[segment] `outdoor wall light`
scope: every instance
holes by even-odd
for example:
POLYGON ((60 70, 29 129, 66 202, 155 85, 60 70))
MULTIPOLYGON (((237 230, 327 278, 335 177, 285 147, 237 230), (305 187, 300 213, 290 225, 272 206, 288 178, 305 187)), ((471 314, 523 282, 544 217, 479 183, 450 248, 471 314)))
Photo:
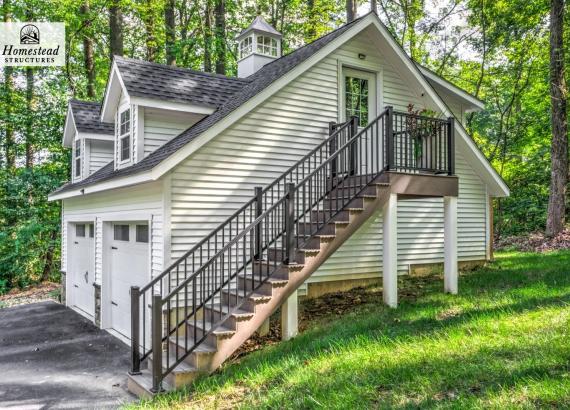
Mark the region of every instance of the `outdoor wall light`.
POLYGON ((359 52, 358 57, 360 60, 365 60, 366 56, 365 54, 360 53, 359 52))

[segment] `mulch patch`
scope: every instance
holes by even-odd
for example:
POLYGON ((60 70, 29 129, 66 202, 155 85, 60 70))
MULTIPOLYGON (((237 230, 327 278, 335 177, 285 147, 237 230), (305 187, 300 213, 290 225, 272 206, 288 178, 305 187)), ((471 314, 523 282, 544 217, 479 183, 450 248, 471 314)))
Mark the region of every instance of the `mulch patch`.
POLYGON ((50 282, 43 282, 43 283, 29 287, 25 289, 13 289, 4 295, 0 296, 0 308, 10 307, 20 305, 40 302, 42 301, 53 300, 58 301, 60 292, 61 284, 50 282))
MULTIPOLYGON (((315 298, 302 300, 299 304, 299 331, 303 332, 315 323, 332 315, 344 315, 355 310, 360 306, 368 304, 383 304, 382 286, 356 287, 348 291, 331 293, 315 298)), ((280 312, 278 310, 270 319, 270 329, 267 335, 261 336, 256 333, 245 342, 231 357, 227 363, 239 363, 241 358, 268 345, 272 345, 281 342, 280 312)), ((428 283, 438 279, 437 275, 429 275, 417 277, 411 277, 407 276, 399 278, 399 284, 398 295, 400 300, 412 301, 416 300, 428 283)))
POLYGON ((525 252, 544 252, 560 250, 566 250, 570 249, 570 228, 567 228, 558 235, 553 237, 548 237, 542 232, 536 232, 526 235, 506 237, 496 240, 495 247, 496 250, 508 250, 512 249, 525 252))

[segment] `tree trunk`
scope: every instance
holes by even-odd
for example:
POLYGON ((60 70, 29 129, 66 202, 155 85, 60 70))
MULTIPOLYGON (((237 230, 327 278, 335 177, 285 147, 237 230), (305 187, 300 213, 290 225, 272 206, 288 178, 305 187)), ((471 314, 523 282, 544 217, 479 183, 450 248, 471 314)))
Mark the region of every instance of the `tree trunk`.
POLYGON ((166 0, 165 9, 165 41, 166 61, 168 65, 176 66, 176 62, 175 43, 176 39, 175 8, 175 0, 166 0))
POLYGON ((203 38, 204 36, 204 72, 212 72, 212 31, 211 20, 212 22, 211 13, 212 13, 211 6, 211 0, 206 0, 205 4, 204 21, 203 38))
POLYGON ((25 144, 25 165, 27 169, 31 169, 33 166, 34 144, 33 119, 34 121, 34 73, 33 68, 29 67, 26 70, 26 109, 25 144))
MULTIPOLYGON (((25 134, 25 165, 27 169, 33 168, 34 142, 33 130, 34 114, 34 71, 32 67, 26 67, 26 111, 25 134)), ((33 16, 31 6, 28 1, 26 12, 26 17, 27 21, 33 21, 33 16)))
POLYGON ((375 0, 370 0, 370 7, 372 12, 377 13, 377 1, 375 0))
MULTIPOLYGON (((7 170, 10 171, 15 168, 15 142, 13 120, 12 112, 13 106, 12 96, 14 91, 13 67, 7 66, 4 69, 5 112, 5 136, 4 147, 6 163, 5 164, 7 170)), ((12 15, 11 10, 12 6, 10 0, 4 0, 3 6, 4 16, 4 21, 9 23, 12 19, 12 15)))
POLYGON ((225 27, 225 0, 216 0, 215 9, 215 27, 216 49, 216 73, 225 75, 226 71, 226 50, 225 27))
POLYGON ((346 0, 346 4, 347 22, 348 23, 352 21, 356 18, 357 12, 357 1, 355 0, 346 0))
MULTIPOLYGON (((84 61, 87 84, 87 94, 88 98, 93 99, 95 98, 95 71, 93 49, 93 41, 91 37, 91 30, 87 29, 83 35, 84 61)), ((90 11, 89 1, 85 1, 81 7, 81 13, 85 21, 86 28, 90 28, 91 24, 89 13, 90 11)))
POLYGON ((567 93, 565 79, 563 44, 564 4, 564 0, 551 0, 550 21, 550 79, 552 135, 551 156, 551 179, 546 230, 548 236, 556 235, 564 229, 565 219, 565 205, 566 187, 568 175, 568 146, 566 104, 567 93))
POLYGON ((155 35, 155 24, 153 12, 153 0, 146 0, 146 6, 144 10, 144 22, 146 33, 146 39, 147 61, 155 62, 157 51, 157 47, 155 35))
POLYGON ((110 40, 110 54, 111 60, 114 55, 123 56, 124 52, 123 29, 123 23, 122 10, 118 3, 118 0, 115 0, 110 4, 109 9, 109 18, 110 40))

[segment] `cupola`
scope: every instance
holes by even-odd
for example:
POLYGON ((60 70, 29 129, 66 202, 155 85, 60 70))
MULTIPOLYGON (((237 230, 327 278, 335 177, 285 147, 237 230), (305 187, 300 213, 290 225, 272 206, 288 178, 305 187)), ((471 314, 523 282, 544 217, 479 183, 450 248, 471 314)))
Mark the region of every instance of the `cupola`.
POLYGON ((282 35, 274 28, 264 20, 261 16, 257 16, 250 26, 243 31, 236 38, 238 45, 238 77, 243 78, 251 75, 268 63, 280 57, 281 57, 281 45, 282 35))

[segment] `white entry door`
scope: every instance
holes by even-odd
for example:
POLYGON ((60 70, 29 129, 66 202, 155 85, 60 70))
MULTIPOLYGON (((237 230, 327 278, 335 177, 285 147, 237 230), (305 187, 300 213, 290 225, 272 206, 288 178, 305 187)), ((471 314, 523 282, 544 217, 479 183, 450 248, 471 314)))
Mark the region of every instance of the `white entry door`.
MULTIPOLYGON (((340 116, 342 121, 347 121, 353 116, 357 117, 359 121, 359 130, 361 130, 374 120, 377 116, 377 104, 376 73, 344 67, 342 71, 342 87, 341 110, 340 116)), ((361 139, 363 146, 358 145, 356 149, 359 151, 353 155, 358 156, 358 170, 363 173, 367 173, 371 172, 372 163, 375 164, 374 168, 378 169, 377 162, 381 156, 382 146, 380 136, 376 134, 376 127, 372 127, 367 134, 366 139, 361 139)))
POLYGON ((70 264, 71 269, 70 273, 71 285, 71 298, 73 306, 79 309, 93 318, 94 312, 94 289, 93 285, 94 281, 94 225, 91 223, 74 223, 71 228, 71 256, 70 264))
POLYGON ((112 224, 110 260, 110 297, 111 327, 116 331, 129 339, 131 333, 130 310, 130 286, 143 286, 150 280, 149 229, 147 222, 134 223, 130 222, 126 223, 117 222, 112 224))

